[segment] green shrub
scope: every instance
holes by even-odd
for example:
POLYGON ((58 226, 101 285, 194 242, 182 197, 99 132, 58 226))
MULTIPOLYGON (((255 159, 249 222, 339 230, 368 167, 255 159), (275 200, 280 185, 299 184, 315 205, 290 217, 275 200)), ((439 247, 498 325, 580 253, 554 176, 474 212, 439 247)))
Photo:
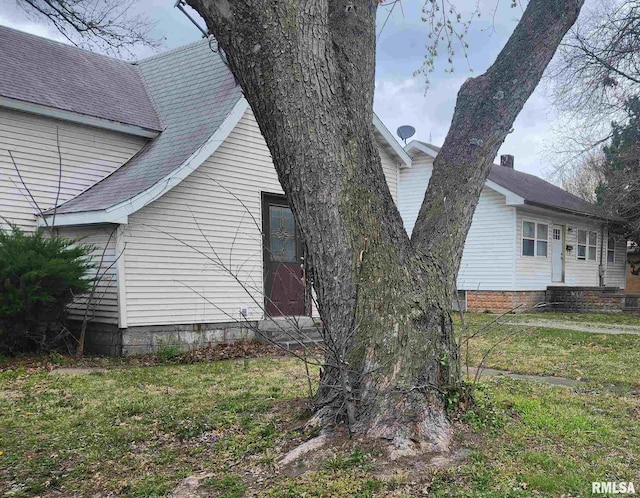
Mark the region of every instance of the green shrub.
POLYGON ((157 353, 158 361, 161 363, 171 363, 178 359, 181 355, 181 351, 178 345, 172 344, 163 344, 159 349, 157 353))
POLYGON ((26 234, 14 226, 11 231, 0 230, 0 349, 12 353, 44 350, 54 347, 66 334, 66 306, 78 295, 90 291, 93 281, 87 275, 92 266, 88 257, 93 248, 58 236, 48 236, 40 230, 32 234, 26 234))

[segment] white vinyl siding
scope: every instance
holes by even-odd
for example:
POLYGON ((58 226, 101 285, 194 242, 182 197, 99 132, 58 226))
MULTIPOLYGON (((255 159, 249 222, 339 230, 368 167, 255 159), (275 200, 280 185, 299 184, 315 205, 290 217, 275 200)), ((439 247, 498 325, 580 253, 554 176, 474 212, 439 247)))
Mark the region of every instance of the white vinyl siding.
MULTIPOLYGON (((42 210, 46 210, 54 205, 58 189, 59 159, 57 150, 56 129, 58 133, 62 160, 62 176, 59 203, 72 198, 114 171, 138 151, 145 144, 145 139, 6 109, 0 109, 0 215, 27 231, 35 230, 37 210, 14 168, 8 152, 12 153, 24 182, 42 210)), ((6 222, 0 218, 0 228, 6 228, 6 222)))
MULTIPOLYGON (((563 244, 573 246, 573 251, 565 251, 565 285, 580 286, 599 286, 600 242, 600 224, 577 216, 563 215, 554 211, 506 206, 504 196, 486 187, 482 191, 466 241, 457 281, 458 290, 544 290, 550 285, 564 285, 552 282, 552 263, 550 239, 553 225, 562 225, 566 239, 563 244), (577 255, 577 235, 578 229, 596 232, 595 260, 578 260, 577 255), (534 252, 535 256, 523 256, 523 221, 535 222, 534 252)), ((414 160, 412 169, 400 169, 399 208, 405 228, 411 234, 432 172, 432 159, 420 156, 414 160)), ((616 253, 615 262, 607 265, 605 276, 606 286, 625 287, 626 242, 618 237, 615 248, 616 253)))
MULTIPOLYGON (((574 247, 571 251, 564 251, 565 285, 574 286, 599 286, 600 240, 601 225, 588 220, 553 212, 529 212, 523 209, 518 209, 517 237, 520 241, 522 237, 522 224, 524 220, 547 224, 548 226, 559 225, 564 227, 565 238, 564 245, 574 247), (578 259, 578 230, 586 230, 587 250, 586 248, 587 259, 578 259), (595 246, 591 245, 595 253, 595 259, 588 260, 589 232, 595 232, 597 241, 595 246)), ((560 285, 564 283, 552 283, 552 259, 548 251, 549 256, 545 258, 531 257, 519 255, 516 260, 516 276, 514 290, 545 290, 548 285, 560 285)))
MULTIPOLYGON (((482 191, 466 241, 457 281, 458 290, 510 290, 513 285, 514 264, 516 247, 515 233, 515 208, 506 205, 504 196, 485 186, 482 191)), ((399 209, 406 231, 411 234, 431 176, 432 168, 432 159, 421 158, 415 161, 412 168, 400 170, 399 209)))
POLYGON ((118 324, 117 268, 115 263, 117 258, 116 249, 116 225, 95 225, 97 226, 73 227, 64 227, 59 229, 59 234, 64 237, 77 240, 81 243, 91 245, 95 248, 91 255, 92 261, 96 268, 95 272, 98 277, 103 276, 95 283, 95 291, 90 301, 90 293, 79 297, 69 306, 71 319, 83 321, 87 304, 89 302, 89 312, 88 317, 91 322, 118 324))
POLYGON ((613 287, 625 288, 626 282, 627 248, 626 238, 614 234, 610 236, 613 238, 615 244, 614 248, 615 256, 613 262, 606 261, 606 270, 605 285, 613 287))
POLYGON ((431 177, 432 167, 432 158, 422 158, 415 159, 411 168, 400 170, 400 179, 398 207, 407 233, 411 235, 431 177))
POLYGON ((518 249, 514 235, 515 216, 515 207, 505 205, 505 197, 485 186, 481 193, 466 240, 457 281, 458 290, 510 290, 513 284, 513 278, 515 253, 518 249))
MULTIPOLYGON (((248 307, 248 321, 263 318, 263 274, 261 193, 282 193, 270 154, 251 111, 249 109, 218 150, 193 173, 166 194, 129 217, 129 223, 124 230, 127 322, 128 327, 145 325, 232 322, 241 321, 241 307, 248 307)), ((396 199, 397 191, 390 180, 392 194, 396 199)), ((385 171, 389 179, 394 178, 387 167, 385 171)))
POLYGON ((399 167, 397 162, 383 146, 378 146, 379 151, 384 174, 393 199, 398 204, 398 189, 399 167))

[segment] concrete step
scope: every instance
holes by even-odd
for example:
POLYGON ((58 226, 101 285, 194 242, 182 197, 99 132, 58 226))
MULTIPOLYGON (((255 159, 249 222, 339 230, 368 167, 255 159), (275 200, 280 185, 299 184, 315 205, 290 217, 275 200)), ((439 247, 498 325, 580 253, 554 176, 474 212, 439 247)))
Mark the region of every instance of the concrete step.
POLYGON ((271 332, 271 339, 275 342, 291 342, 300 341, 304 342, 321 341, 322 337, 320 329, 316 328, 310 328, 312 329, 277 331, 271 332))
POLYGON ((320 348, 324 344, 322 340, 318 340, 316 341, 312 341, 301 343, 297 341, 293 342, 287 341, 279 342, 275 342, 279 346, 287 350, 298 350, 307 347, 319 346, 320 348))

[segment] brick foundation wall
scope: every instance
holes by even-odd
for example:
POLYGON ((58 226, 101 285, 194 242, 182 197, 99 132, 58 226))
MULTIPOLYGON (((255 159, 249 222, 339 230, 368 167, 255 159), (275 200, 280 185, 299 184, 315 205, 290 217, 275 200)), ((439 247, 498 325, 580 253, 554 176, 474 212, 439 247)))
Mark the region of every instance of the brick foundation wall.
POLYGON ((586 287, 548 287, 547 292, 548 310, 560 312, 621 312, 625 304, 625 294, 616 288, 586 287))
POLYGON ((495 313, 505 313, 511 311, 521 312, 524 311, 533 311, 532 308, 537 304, 545 302, 545 291, 467 291, 467 310, 474 312, 482 312, 489 311, 495 313))

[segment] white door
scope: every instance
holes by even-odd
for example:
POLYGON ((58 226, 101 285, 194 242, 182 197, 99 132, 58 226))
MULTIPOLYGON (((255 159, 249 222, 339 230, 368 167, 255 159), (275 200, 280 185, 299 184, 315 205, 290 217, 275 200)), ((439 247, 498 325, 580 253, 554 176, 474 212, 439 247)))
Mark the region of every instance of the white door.
POLYGON ((563 231, 561 226, 555 225, 552 228, 552 245, 551 249, 552 263, 552 282, 563 282, 564 278, 564 264, 563 249, 564 245, 563 236, 563 231))

